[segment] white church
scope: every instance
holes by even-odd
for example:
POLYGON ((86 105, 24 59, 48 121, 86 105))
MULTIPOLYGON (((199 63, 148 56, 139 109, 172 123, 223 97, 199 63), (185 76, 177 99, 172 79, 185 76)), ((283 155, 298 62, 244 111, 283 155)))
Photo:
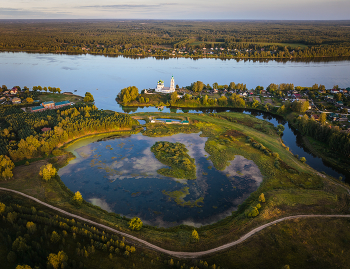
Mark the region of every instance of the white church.
POLYGON ((164 87, 164 81, 160 80, 159 80, 155 89, 155 92, 162 93, 170 93, 175 92, 175 86, 174 77, 172 76, 170 84, 170 87, 164 87))

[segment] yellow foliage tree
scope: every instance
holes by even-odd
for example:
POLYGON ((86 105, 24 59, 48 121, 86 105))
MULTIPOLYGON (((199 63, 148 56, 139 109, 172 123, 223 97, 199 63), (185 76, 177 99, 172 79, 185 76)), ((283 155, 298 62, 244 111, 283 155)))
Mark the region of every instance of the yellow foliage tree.
POLYGON ((1 214, 5 211, 6 207, 5 204, 4 204, 0 202, 0 215, 3 215, 1 214))
POLYGON ((64 251, 61 251, 57 253, 59 254, 52 254, 54 253, 49 254, 48 259, 48 263, 52 265, 54 269, 57 269, 61 267, 62 263, 67 261, 69 259, 64 251))
POLYGON ((47 181, 52 178, 52 177, 56 175, 57 171, 56 168, 53 167, 52 164, 49 163, 49 164, 42 166, 40 169, 39 175, 43 177, 42 178, 46 181, 47 181))
POLYGON ((129 228, 131 228, 133 230, 139 230, 141 229, 143 224, 140 218, 136 217, 134 217, 134 219, 133 217, 129 223, 129 228))
POLYGON ((60 239, 60 238, 59 234, 55 231, 53 231, 51 235, 50 241, 53 243, 57 243, 60 239))
POLYGON ((36 224, 32 222, 27 222, 26 227, 31 234, 32 232, 32 234, 36 232, 36 224))
POLYGON ((264 193, 261 193, 259 197, 259 202, 260 202, 264 203, 265 202, 265 198, 264 193))
POLYGON ((17 265, 16 269, 33 269, 28 265, 17 265))
POLYGON ((199 237, 198 232, 194 229, 192 233, 192 239, 195 241, 199 241, 199 237))
POLYGON ((81 205, 83 201, 83 198, 80 192, 78 191, 77 191, 74 196, 73 198, 73 202, 75 202, 77 204, 81 205))
POLYGON ((0 178, 4 180, 10 179, 13 175, 12 170, 14 167, 15 166, 11 159, 8 156, 4 155, 0 155, 0 178))
POLYGON ((27 96, 26 101, 27 103, 31 103, 30 104, 34 102, 34 100, 32 98, 28 97, 27 96))

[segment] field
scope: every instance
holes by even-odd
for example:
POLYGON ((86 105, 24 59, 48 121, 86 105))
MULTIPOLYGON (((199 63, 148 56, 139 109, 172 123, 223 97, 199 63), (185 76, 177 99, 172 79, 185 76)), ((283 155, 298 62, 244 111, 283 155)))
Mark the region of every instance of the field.
MULTIPOLYGON (((127 220, 115 214, 108 213, 86 202, 79 209, 70 203, 72 194, 59 179, 43 182, 37 174, 43 164, 50 162, 57 167, 63 166, 71 156, 70 154, 34 162, 27 166, 19 166, 14 169, 14 179, 0 183, 1 187, 15 189, 31 195, 51 204, 73 213, 119 229, 156 245, 170 250, 189 251, 207 250, 235 240, 255 227, 285 216, 300 214, 349 214, 350 199, 345 189, 333 183, 332 179, 320 174, 294 157, 284 146, 274 126, 251 116, 239 113, 226 112, 214 114, 186 114, 190 122, 189 127, 146 124, 147 130, 142 134, 151 136, 166 135, 182 132, 202 131, 202 136, 208 137, 205 149, 216 168, 222 170, 235 155, 241 155, 255 162, 263 175, 263 181, 257 191, 251 194, 232 215, 214 224, 197 228, 200 240, 192 243, 190 239, 193 228, 184 225, 166 229, 146 226, 139 231, 131 231, 128 227, 127 220), (261 193, 265 194, 266 202, 260 202, 259 214, 253 218, 246 216, 259 202, 258 198, 261 193)), ((287 264, 292 266, 309 268, 313 266, 324 268, 333 263, 340 265, 347 264, 350 240, 348 230, 349 220, 325 219, 323 220, 299 220, 284 222, 267 229, 240 245, 225 252, 213 255, 207 259, 209 263, 219 265, 223 268, 256 268, 258 265, 263 268, 280 268, 287 264), (341 237, 335 238, 333 230, 345 234, 341 237)), ((139 113, 135 115, 139 118, 159 117, 160 113, 139 113)), ((164 117, 178 117, 178 114, 162 113, 164 117)))
POLYGON ((83 97, 76 95, 57 94, 55 93, 41 93, 38 97, 41 102, 51 101, 58 102, 65 101, 67 100, 76 103, 81 102, 83 101, 83 97))

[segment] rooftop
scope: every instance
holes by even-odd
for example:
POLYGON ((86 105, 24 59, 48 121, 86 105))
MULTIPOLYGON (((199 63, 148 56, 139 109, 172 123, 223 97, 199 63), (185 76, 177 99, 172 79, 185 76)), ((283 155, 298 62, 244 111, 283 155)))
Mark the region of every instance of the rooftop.
POLYGON ((45 108, 42 106, 35 106, 37 107, 32 107, 31 110, 33 111, 45 108))
POLYGON ((42 103, 45 105, 54 103, 54 101, 53 101, 47 101, 42 103))
POLYGON ((63 101, 55 103, 55 106, 66 104, 69 104, 71 102, 67 100, 65 101, 63 101))

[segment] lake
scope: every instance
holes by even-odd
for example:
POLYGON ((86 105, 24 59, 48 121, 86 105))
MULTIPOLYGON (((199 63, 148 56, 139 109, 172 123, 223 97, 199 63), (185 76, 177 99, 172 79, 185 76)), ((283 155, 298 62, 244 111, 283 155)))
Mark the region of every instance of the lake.
MULTIPOLYGON (((82 55, 48 54, 18 52, 14 53, 8 52, 0 52, 0 83, 9 86, 44 86, 59 87, 63 91, 75 92, 79 95, 83 95, 88 91, 92 93, 96 101, 96 106, 101 109, 107 109, 122 112, 122 108, 115 102, 115 98, 121 89, 133 85, 141 89, 155 88, 158 79, 164 80, 165 86, 169 86, 172 74, 179 86, 188 86, 193 82, 199 80, 211 85, 215 82, 222 84, 228 84, 232 81, 236 83, 245 83, 249 89, 260 85, 266 87, 271 83, 292 83, 296 86, 311 86, 316 83, 323 84, 328 88, 336 84, 342 87, 350 87, 350 60, 339 61, 295 62, 296 61, 281 62, 273 60, 267 62, 226 60, 214 59, 201 59, 195 60, 183 58, 172 58, 168 59, 146 58, 109 57, 98 55, 82 55)), ((154 111, 153 107, 141 111, 154 111)))
POLYGON ((77 158, 58 171, 61 179, 68 188, 74 192, 80 191, 86 200, 108 211, 117 213, 131 218, 138 215, 145 223, 162 227, 168 227, 183 224, 198 226, 213 223, 231 214, 251 193, 257 189, 262 181, 262 175, 254 162, 237 155, 223 171, 215 170, 204 149, 207 138, 196 134, 178 134, 167 137, 149 137, 137 134, 121 137, 113 137, 108 139, 92 138, 80 140, 66 149, 74 153, 77 158), (157 141, 179 142, 185 144, 190 156, 196 160, 197 174, 197 179, 193 180, 177 179, 157 174, 158 169, 166 167, 155 158, 150 148, 157 141))

